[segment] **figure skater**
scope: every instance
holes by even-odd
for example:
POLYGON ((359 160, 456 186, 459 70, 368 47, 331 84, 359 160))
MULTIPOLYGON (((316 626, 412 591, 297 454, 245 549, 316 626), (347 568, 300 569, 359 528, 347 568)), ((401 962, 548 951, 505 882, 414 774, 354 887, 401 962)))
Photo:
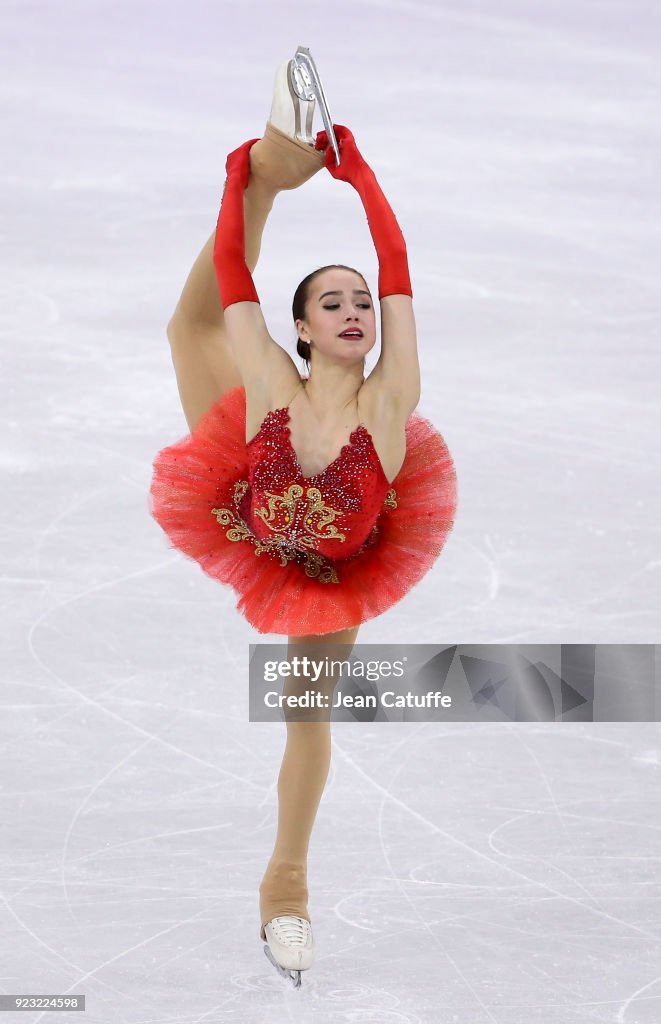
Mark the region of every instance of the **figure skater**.
MULTIPOLYGON (((247 141, 227 156, 225 185, 216 228, 193 265, 167 330, 178 387, 190 434, 156 454, 149 509, 174 546, 198 563, 206 574, 236 591, 239 610, 258 632, 288 635, 288 658, 339 643, 346 659, 356 640, 360 624, 390 609, 423 577, 438 556, 453 525, 456 507, 456 474, 446 444, 432 424, 414 412, 421 394, 415 323, 405 241, 394 214, 348 128, 332 124, 314 60, 305 47, 278 68, 272 107, 263 138, 247 141), (307 364, 308 375, 300 375, 291 356, 269 335, 252 277, 267 216, 278 192, 299 187, 325 166, 333 178, 352 184, 361 198, 378 258, 381 347, 377 364, 365 380, 365 358, 376 343, 375 308, 365 277, 344 263, 323 266, 310 273, 295 290, 292 311, 298 337, 297 351, 307 364), (318 103, 327 129, 311 135, 314 104, 318 103)), ((310 837, 331 761, 330 721, 305 720, 287 715, 287 740, 278 781, 278 825, 274 849, 259 888, 260 935, 271 963, 297 986, 316 956, 308 904, 307 861, 310 837)), ((338 680, 330 674, 314 685, 331 695, 338 680)))

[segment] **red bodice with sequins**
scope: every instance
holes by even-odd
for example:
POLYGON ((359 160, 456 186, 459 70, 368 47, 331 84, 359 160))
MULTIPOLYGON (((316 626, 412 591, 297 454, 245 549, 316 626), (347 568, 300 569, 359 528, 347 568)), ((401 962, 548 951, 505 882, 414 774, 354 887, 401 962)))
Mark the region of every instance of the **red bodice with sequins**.
POLYGON ((304 476, 290 438, 288 407, 269 411, 257 433, 248 444, 250 469, 249 488, 243 497, 240 509, 242 517, 259 540, 269 542, 281 552, 315 552, 323 558, 338 561, 353 557, 368 541, 386 500, 394 502, 394 493, 385 475, 368 429, 361 424, 351 433, 349 442, 343 446, 338 456, 321 473, 308 477, 304 476))

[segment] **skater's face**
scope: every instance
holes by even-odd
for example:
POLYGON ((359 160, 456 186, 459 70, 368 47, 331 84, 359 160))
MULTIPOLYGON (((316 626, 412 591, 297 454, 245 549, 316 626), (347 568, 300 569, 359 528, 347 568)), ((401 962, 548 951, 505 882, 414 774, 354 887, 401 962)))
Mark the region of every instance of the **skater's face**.
POLYGON ((295 320, 300 339, 311 342, 311 348, 332 359, 350 363, 363 360, 376 342, 376 325, 374 305, 366 284, 362 277, 354 272, 340 269, 331 269, 316 277, 309 286, 305 320, 295 320), (345 331, 356 330, 359 334, 352 336, 342 336, 345 331))

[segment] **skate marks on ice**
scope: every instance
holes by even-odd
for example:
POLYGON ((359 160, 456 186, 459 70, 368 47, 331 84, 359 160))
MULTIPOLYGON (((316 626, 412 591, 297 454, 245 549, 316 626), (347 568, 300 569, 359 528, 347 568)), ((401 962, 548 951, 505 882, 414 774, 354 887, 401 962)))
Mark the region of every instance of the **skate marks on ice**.
MULTIPOLYGON (((345 788, 377 797, 378 848, 365 850, 353 886, 332 906, 337 919, 354 933, 350 941, 331 951, 331 962, 370 957, 389 967, 390 977, 405 966, 400 952, 406 949, 409 964, 421 957, 432 963, 442 981, 447 1006, 471 1008, 471 1019, 516 1022, 615 1019, 653 1024, 660 1009, 654 967, 660 943, 651 900, 659 868, 661 828, 646 812, 654 784, 656 761, 642 741, 644 759, 638 758, 638 731, 632 724, 624 734, 614 726, 597 733, 584 727, 561 734, 539 729, 506 727, 515 751, 503 757, 498 733, 473 728, 459 741, 456 733, 426 727, 409 731, 410 749, 398 749, 390 761, 393 770, 377 777, 361 764, 366 754, 347 740, 336 744, 336 754, 348 772, 345 788), (632 791, 605 805, 589 780, 574 784, 599 751, 603 770, 632 791), (624 1007, 633 995, 627 980, 632 965, 625 951, 630 945, 641 959, 634 973, 653 989, 631 1016, 624 1007), (455 778, 442 787, 443 798, 430 799, 435 785, 419 767, 424 760, 436 780, 455 778), (512 989, 512 961, 524 962, 527 968, 512 989), (514 802, 509 778, 528 779, 514 802), (480 787, 481 776, 491 777, 491 800, 480 787), (466 777, 457 781, 456 765, 464 760, 466 777), (450 747, 440 761, 428 753, 450 747), (417 787, 405 777, 420 774, 417 787), (611 739, 620 733, 629 737, 628 742, 611 739), (487 829, 488 818, 501 819, 487 829), (608 982, 603 985, 602 970, 607 969, 608 982), (632 796, 642 786, 640 798, 632 796)), ((658 725, 649 725, 645 734, 658 740, 658 725)))

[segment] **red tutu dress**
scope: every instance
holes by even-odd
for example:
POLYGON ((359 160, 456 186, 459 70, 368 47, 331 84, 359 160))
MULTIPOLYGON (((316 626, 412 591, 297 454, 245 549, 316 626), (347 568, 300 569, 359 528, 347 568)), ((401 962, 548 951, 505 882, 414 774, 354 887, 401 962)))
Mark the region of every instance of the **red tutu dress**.
POLYGON ((247 445, 245 388, 237 386, 218 400, 197 423, 192 433, 156 454, 150 491, 150 512, 170 539, 171 545, 198 562, 208 576, 232 587, 239 597, 237 608, 259 632, 296 636, 327 633, 357 625, 380 614, 397 602, 423 577, 438 556, 453 525, 456 507, 456 473, 445 441, 429 421, 413 412, 406 423, 406 456, 393 483, 388 482, 366 426, 358 425, 336 459, 321 473, 305 478, 290 440, 288 407, 269 411, 258 432, 247 445))

